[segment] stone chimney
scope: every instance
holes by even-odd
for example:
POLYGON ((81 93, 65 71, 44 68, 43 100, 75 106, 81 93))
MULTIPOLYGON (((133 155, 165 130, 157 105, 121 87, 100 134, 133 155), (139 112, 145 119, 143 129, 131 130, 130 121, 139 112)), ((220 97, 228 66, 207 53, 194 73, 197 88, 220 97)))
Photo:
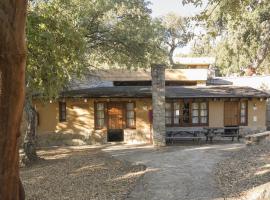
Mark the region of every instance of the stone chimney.
POLYGON ((166 133, 165 120, 165 65, 157 64, 152 64, 151 68, 152 84, 152 99, 153 119, 153 144, 156 146, 164 146, 166 145, 165 138, 166 133))

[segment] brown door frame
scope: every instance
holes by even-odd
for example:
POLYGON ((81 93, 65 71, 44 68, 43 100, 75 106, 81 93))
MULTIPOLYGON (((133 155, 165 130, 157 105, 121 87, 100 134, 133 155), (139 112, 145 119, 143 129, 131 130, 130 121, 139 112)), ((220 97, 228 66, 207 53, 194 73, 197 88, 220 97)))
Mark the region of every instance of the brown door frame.
POLYGON ((115 129, 111 129, 110 126, 110 115, 109 111, 111 107, 112 109, 112 105, 120 105, 121 107, 121 128, 118 129, 121 130, 119 129, 123 130, 124 129, 125 123, 124 124, 125 120, 125 115, 124 102, 118 102, 110 101, 112 102, 108 102, 107 105, 107 129, 109 130, 113 130, 115 129))

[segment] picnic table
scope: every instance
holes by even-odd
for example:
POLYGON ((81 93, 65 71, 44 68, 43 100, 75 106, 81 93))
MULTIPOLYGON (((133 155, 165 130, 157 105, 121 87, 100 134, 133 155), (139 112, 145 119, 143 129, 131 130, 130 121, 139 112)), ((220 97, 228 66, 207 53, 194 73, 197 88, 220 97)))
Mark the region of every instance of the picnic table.
POLYGON ((175 130, 167 131, 166 134, 166 142, 173 144, 174 141, 177 140, 188 140, 197 141, 199 144, 203 138, 202 131, 198 130, 194 130, 192 129, 190 130, 175 130))
POLYGON ((239 126, 233 126, 231 127, 204 127, 206 139, 207 142, 210 138, 210 142, 212 142, 214 137, 217 135, 220 135, 222 137, 231 137, 233 142, 235 137, 236 137, 239 142, 240 137, 239 132, 239 126))

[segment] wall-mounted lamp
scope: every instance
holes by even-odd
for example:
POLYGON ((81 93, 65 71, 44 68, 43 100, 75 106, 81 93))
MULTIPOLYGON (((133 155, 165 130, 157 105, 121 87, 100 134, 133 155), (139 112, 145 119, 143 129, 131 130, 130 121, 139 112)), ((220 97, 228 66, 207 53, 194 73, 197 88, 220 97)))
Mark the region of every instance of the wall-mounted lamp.
POLYGON ((52 103, 52 100, 50 100, 49 103, 52 103))
POLYGON ((84 99, 84 102, 87 103, 87 99, 84 99))

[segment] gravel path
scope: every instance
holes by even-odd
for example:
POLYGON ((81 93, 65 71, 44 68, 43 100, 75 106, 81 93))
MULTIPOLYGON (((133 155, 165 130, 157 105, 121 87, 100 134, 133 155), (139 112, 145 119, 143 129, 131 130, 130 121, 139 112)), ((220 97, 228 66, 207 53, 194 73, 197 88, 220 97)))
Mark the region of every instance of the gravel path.
POLYGON ((26 199, 31 200, 111 200, 115 199, 117 200, 126 199, 127 195, 135 186, 138 180, 144 172, 145 167, 141 165, 131 165, 130 163, 118 160, 105 153, 101 152, 99 148, 95 148, 88 146, 83 147, 67 147, 44 149, 37 152, 41 157, 47 159, 36 164, 29 168, 21 168, 21 175, 26 193, 26 199))
POLYGON ((174 146, 161 148, 156 150, 149 146, 116 146, 103 149, 105 151, 118 158, 130 161, 136 163, 147 165, 146 173, 134 190, 128 197, 129 200, 216 200, 221 199, 222 195, 217 187, 217 183, 215 181, 213 170, 215 165, 227 156, 233 151, 238 151, 244 144, 220 144, 218 145, 186 146, 174 146))

